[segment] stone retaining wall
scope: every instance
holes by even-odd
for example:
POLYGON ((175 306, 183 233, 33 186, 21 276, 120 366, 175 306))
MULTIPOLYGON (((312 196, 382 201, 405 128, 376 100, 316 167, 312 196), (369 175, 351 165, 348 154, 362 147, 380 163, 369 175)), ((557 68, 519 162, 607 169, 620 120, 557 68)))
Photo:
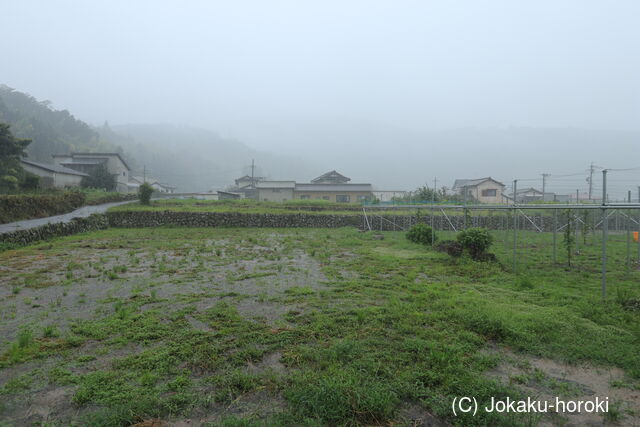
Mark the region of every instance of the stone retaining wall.
MULTIPOLYGON (((363 215, 340 215, 288 214, 231 213, 211 212, 136 211, 121 211, 102 214, 95 214, 87 218, 78 218, 66 223, 49 224, 30 229, 0 234, 0 243, 22 245, 54 237, 114 227, 136 228, 166 226, 197 227, 222 227, 327 228, 352 227, 384 231, 400 231, 416 224, 417 217, 407 215, 367 215, 368 224, 363 215)), ((467 227, 484 227, 496 230, 513 229, 513 219, 503 215, 467 216, 467 227)), ((518 225, 518 229, 534 231, 538 230, 553 231, 553 216, 531 215, 529 220, 520 215, 518 225)), ((465 220, 463 216, 452 216, 448 218, 436 214, 434 221, 435 230, 460 230, 464 228, 465 220)), ((623 229, 624 225, 610 219, 610 230, 623 229)), ((420 216, 420 221, 431 225, 431 216, 420 216)), ((560 218, 557 225, 565 224, 560 218)))
POLYGON ((0 234, 0 243, 19 245, 26 245, 37 241, 44 240, 54 237, 64 236, 79 233, 109 228, 108 217, 104 214, 94 214, 86 218, 75 218, 68 222, 64 223, 56 223, 48 224, 24 230, 18 230, 0 234))

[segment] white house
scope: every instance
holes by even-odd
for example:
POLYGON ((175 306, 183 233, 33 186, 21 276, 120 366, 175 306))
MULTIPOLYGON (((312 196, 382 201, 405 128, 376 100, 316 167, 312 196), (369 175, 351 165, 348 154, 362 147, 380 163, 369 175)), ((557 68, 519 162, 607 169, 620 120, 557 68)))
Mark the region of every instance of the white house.
POLYGON ((457 179, 454 184, 452 190, 461 195, 465 200, 472 201, 474 200, 481 203, 498 204, 503 203, 503 193, 505 186, 504 184, 490 177, 475 179, 457 179))
POLYGON ((76 152, 69 154, 56 154, 52 155, 55 164, 87 174, 92 172, 97 166, 102 165, 106 167, 110 174, 114 175, 116 179, 116 191, 121 192, 129 192, 129 179, 130 169, 125 161, 119 153, 97 153, 76 152))

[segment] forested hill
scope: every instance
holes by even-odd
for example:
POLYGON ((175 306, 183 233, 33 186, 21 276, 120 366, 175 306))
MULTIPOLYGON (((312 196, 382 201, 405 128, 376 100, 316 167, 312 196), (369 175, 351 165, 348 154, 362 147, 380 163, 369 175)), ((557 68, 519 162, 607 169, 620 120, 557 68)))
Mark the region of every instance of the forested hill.
POLYGON ((223 188, 232 183, 234 179, 248 172, 247 168, 254 158, 258 167, 256 174, 277 179, 309 179, 323 170, 316 168, 308 169, 301 160, 254 150, 239 141, 222 137, 211 131, 196 128, 163 124, 110 126, 106 123, 102 126, 95 128, 76 118, 68 110, 54 110, 49 101, 38 101, 34 97, 0 84, 0 122, 9 123, 14 136, 33 140, 27 149, 30 160, 52 163, 51 155, 75 151, 104 152, 117 152, 123 155, 132 169, 132 175, 142 175, 145 170, 148 176, 177 187, 177 191, 204 191, 223 188))
POLYGON ((51 154, 66 153, 73 151, 116 151, 122 153, 122 149, 115 145, 101 140, 98 132, 82 121, 77 119, 66 110, 54 110, 49 101, 40 101, 29 95, 13 89, 5 85, 0 85, 0 121, 10 124, 12 133, 17 137, 32 139, 27 151, 31 160, 48 163, 52 162, 51 154))

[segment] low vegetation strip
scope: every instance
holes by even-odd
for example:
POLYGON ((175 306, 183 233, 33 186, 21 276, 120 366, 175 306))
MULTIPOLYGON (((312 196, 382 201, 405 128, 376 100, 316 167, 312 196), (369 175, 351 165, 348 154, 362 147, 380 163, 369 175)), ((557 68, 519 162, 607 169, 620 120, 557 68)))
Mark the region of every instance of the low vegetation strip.
POLYGON ((80 192, 60 192, 62 193, 43 194, 0 195, 0 223, 8 223, 23 220, 57 215, 66 213, 85 205, 86 198, 84 194, 80 192))

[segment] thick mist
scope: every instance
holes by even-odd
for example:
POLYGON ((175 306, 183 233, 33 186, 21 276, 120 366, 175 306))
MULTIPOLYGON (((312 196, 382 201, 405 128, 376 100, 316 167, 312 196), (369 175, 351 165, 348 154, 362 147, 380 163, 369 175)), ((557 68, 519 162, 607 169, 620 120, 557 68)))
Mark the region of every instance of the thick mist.
MULTIPOLYGON (((76 117, 100 127, 107 119, 112 126, 161 123, 201 128, 245 144, 238 152, 253 156, 252 149, 297 161, 273 162, 265 155, 265 174, 275 179, 310 179, 324 170, 338 169, 356 182, 369 181, 380 189, 410 189, 439 177, 439 185, 451 186, 454 179, 492 176, 508 184, 513 178, 532 179, 531 185, 541 187, 540 173, 561 175, 585 172, 585 176, 553 181, 552 191, 571 192, 583 187, 590 161, 602 167, 623 168, 640 166, 640 25, 640 3, 634 0, 609 2, 592 0, 540 1, 292 1, 180 2, 176 1, 46 2, 26 0, 4 4, 0 38, 5 41, 0 82, 53 103, 54 108, 70 110, 76 117)), ((611 177, 619 196, 640 184, 639 171, 611 177)), ((179 156, 181 147, 197 158, 198 144, 175 137, 172 152, 179 156)), ((205 189, 222 185, 214 173, 204 182, 188 182, 189 188, 205 189)), ((231 166, 239 171, 251 161, 233 157, 231 166)), ((230 169, 228 160, 217 158, 201 168, 213 165, 230 169)), ((208 157, 216 157, 216 150, 201 150, 208 157)))

